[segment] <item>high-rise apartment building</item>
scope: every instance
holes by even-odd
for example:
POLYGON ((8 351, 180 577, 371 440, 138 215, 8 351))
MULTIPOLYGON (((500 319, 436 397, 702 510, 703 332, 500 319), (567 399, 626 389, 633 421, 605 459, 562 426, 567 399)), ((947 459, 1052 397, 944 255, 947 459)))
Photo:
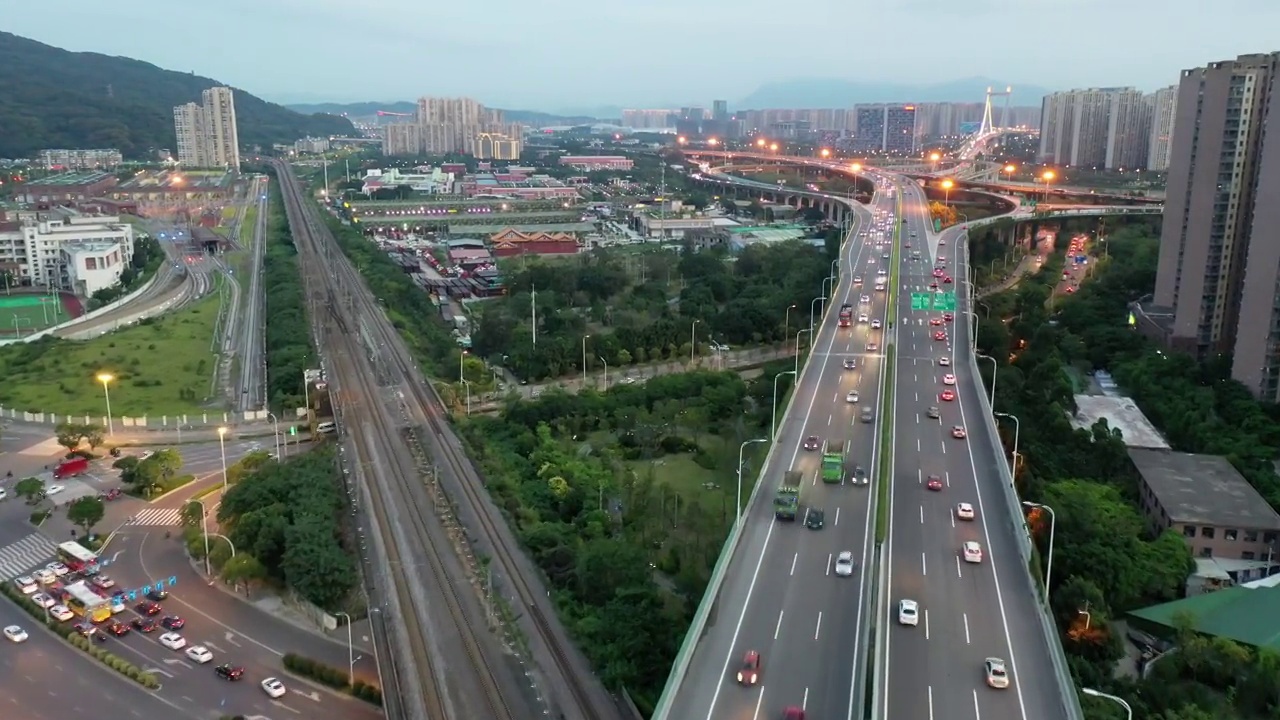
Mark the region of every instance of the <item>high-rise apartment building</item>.
POLYGON ((1169 168, 1169 157, 1177 102, 1178 86, 1171 86, 1157 91, 1151 96, 1152 115, 1147 164, 1148 169, 1163 172, 1169 168))
POLYGON ((233 92, 229 87, 213 87, 203 91, 201 104, 187 103, 173 109, 179 163, 187 167, 240 169, 240 158, 233 92))
POLYGON ((1280 222, 1280 124, 1280 111, 1275 93, 1280 87, 1280 53, 1249 55, 1182 72, 1177 92, 1156 287, 1149 315, 1164 317, 1163 337, 1170 346, 1203 357, 1227 353, 1233 354, 1232 375, 1262 399, 1280 400, 1280 244, 1275 240, 1280 222))
POLYGON ((621 123, 623 127, 638 129, 663 129, 675 127, 675 111, 668 109, 624 109, 622 112, 621 123))
POLYGON ((712 119, 719 122, 723 122, 729 120, 729 113, 727 107, 727 101, 723 100, 715 100, 713 103, 712 119))
POLYGON ((1150 113, 1140 92, 1132 88, 1090 88, 1053 93, 1043 98, 1041 115, 1040 160, 1046 162, 1080 167, 1117 169, 1144 168, 1149 142, 1150 113))
POLYGON ((907 155, 915 153, 916 149, 916 107, 912 105, 887 105, 885 111, 885 131, 884 152, 907 155))
POLYGON ((489 108, 470 98, 445 98, 423 97, 418 100, 416 113, 412 122, 388 124, 382 128, 383 155, 413 155, 458 153, 481 156, 481 136, 488 137, 483 151, 489 153, 500 151, 510 155, 514 142, 517 155, 523 138, 523 129, 520 125, 504 123, 501 112, 489 108))

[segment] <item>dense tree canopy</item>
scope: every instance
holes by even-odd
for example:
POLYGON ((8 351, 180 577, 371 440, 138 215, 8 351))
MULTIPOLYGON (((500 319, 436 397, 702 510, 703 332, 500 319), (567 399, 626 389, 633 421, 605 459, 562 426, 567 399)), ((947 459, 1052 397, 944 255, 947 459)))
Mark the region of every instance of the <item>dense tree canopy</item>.
MULTIPOLYGON (((177 152, 172 107, 189 102, 201 102, 201 91, 220 83, 190 73, 165 70, 145 62, 93 53, 71 52, 0 31, 0 129, 0 157, 23 158, 47 148, 118 148, 126 157, 141 158, 161 148, 177 152)), ((265 101, 238 89, 235 98, 240 143, 244 148, 258 145, 269 148, 273 143, 290 142, 305 136, 351 135, 354 127, 346 119, 328 115, 306 116, 265 101)))
POLYGON ((582 370, 582 337, 590 335, 586 363, 595 368, 599 356, 612 367, 688 356, 694 339, 703 347, 710 340, 735 346, 780 341, 787 328, 789 306, 789 335, 807 326, 811 300, 822 293, 822 283, 831 270, 828 250, 797 241, 774 245, 754 244, 731 256, 721 250, 685 251, 679 254, 659 249, 637 255, 603 249, 569 259, 521 261, 511 269, 508 297, 484 305, 472 334, 473 350, 481 357, 501 359, 519 376, 530 379, 554 377, 582 370), (533 343, 532 311, 536 289, 537 345, 533 343))
POLYGON ((265 239, 266 243, 262 273, 265 291, 266 323, 264 344, 267 362, 267 397, 271 407, 284 411, 303 406, 305 393, 303 375, 309 361, 314 363, 315 358, 305 303, 305 296, 297 262, 297 250, 285 217, 278 183, 272 182, 270 209, 265 239))

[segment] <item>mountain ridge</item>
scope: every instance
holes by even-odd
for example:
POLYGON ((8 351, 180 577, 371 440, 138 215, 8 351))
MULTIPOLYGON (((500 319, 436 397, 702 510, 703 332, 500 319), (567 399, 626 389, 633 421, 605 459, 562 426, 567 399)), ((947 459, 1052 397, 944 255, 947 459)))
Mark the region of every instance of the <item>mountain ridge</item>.
MULTIPOLYGON (((172 107, 189 102, 200 102, 202 90, 224 83, 190 73, 172 71, 136 59, 86 52, 72 52, 0 30, 0 129, 0 157, 27 158, 44 148, 117 148, 128 158, 142 158, 159 149, 177 150, 172 107)), ((242 148, 290 142, 306 135, 352 134, 354 129, 349 121, 336 116, 306 116, 262 99, 234 87, 238 130, 242 148)))

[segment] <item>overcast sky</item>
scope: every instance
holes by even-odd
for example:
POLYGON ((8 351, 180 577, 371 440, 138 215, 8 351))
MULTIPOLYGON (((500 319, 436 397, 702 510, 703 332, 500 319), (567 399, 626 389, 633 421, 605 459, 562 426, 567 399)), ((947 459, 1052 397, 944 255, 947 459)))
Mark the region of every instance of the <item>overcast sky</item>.
POLYGON ((976 76, 1051 88, 1130 85, 1149 90, 1176 82, 1179 70, 1246 53, 1280 50, 1280 0, 814 0, 786 3, 769 0, 337 0, 55 0, 28 2, 1 0, 0 29, 72 50, 124 55, 219 80, 281 102, 407 100, 424 95, 467 95, 493 106, 548 110, 605 105, 639 106, 743 98, 763 83, 803 77, 836 77, 919 84, 976 76))

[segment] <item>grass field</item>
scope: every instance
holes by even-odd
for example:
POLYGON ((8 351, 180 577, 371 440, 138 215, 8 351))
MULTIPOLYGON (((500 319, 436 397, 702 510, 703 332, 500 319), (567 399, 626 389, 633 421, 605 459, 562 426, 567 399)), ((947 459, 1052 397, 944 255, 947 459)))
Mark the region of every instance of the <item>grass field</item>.
POLYGON ((25 336, 37 331, 68 321, 71 317, 64 305, 60 296, 33 294, 17 294, 13 295, 0 295, 0 337, 25 336))
POLYGON ((22 411, 101 416, 105 414, 103 387, 95 378, 101 372, 115 376, 109 387, 113 416, 157 416, 199 412, 204 406, 217 356, 209 350, 219 312, 220 294, 214 293, 191 307, 86 341, 45 340, 30 344, 16 344, 0 348, 0 373, 7 381, 0 385, 0 405, 22 411))

